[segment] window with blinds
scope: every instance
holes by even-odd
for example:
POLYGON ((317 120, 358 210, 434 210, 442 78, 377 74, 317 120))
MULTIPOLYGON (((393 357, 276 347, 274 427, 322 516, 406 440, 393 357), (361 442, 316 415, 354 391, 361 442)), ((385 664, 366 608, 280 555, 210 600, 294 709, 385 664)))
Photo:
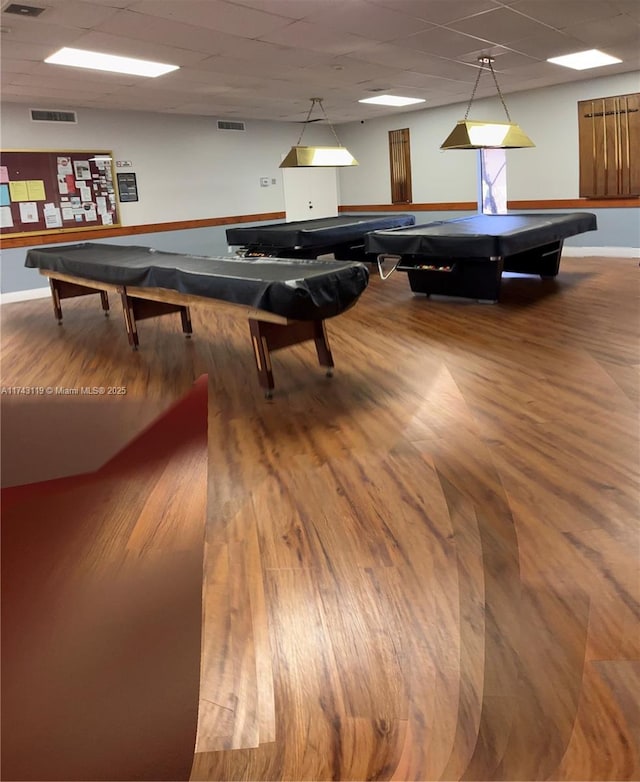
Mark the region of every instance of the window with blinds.
POLYGON ((412 203, 411 157, 410 152, 410 141, 409 128, 389 131, 389 144, 391 191, 391 203, 412 203))

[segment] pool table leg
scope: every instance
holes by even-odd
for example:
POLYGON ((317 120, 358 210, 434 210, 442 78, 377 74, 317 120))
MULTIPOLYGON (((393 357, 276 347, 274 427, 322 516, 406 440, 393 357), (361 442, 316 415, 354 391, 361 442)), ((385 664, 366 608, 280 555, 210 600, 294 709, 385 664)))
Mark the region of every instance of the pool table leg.
POLYGON ((102 308, 106 317, 109 313, 109 301, 107 292, 93 287, 84 286, 78 283, 71 282, 50 277, 49 281, 55 318, 60 326, 62 322, 62 318, 61 299, 90 295, 100 294, 102 308))
POLYGON ((308 341, 314 341, 320 365, 326 367, 328 377, 332 374, 334 364, 329 345, 324 321, 294 321, 284 324, 270 322, 249 318, 250 329, 259 381, 268 399, 272 396, 274 385, 273 374, 270 357, 271 352, 308 341))
POLYGON ((334 363, 329 344, 324 321, 313 321, 314 329, 314 339, 319 362, 321 366, 326 367, 326 376, 333 376, 334 363))
POLYGON ((62 319, 62 315, 60 295, 59 289, 56 280, 50 278, 49 282, 50 286, 54 311, 54 315, 59 325, 61 325, 62 319))
POLYGON ((249 323, 251 336, 259 382, 264 391, 266 397, 271 398, 274 387, 274 382, 269 349, 267 329, 265 328, 268 324, 249 317, 249 323))
POLYGON ((133 302, 127 294, 125 288, 120 291, 123 312, 128 339, 130 345, 133 350, 137 350, 139 346, 139 341, 136 324, 135 314, 133 308, 133 302))
POLYGON ((184 305, 154 298, 150 299, 136 295, 130 295, 129 291, 124 285, 117 289, 120 294, 129 343, 133 349, 138 349, 139 341, 137 329, 137 321, 158 317, 176 312, 180 312, 183 333, 189 338, 192 333, 192 326, 189 308, 184 305))
POLYGON ((108 317, 110 308, 109 304, 108 293, 105 291, 100 291, 100 295, 102 308, 104 312, 105 317, 108 317))
POLYGON ((543 279, 551 279, 558 275, 563 246, 563 239, 526 251, 505 258, 504 271, 538 275, 543 279))
POLYGON ((190 338, 193 332, 190 311, 189 307, 181 307, 180 312, 181 320, 183 332, 186 338, 190 338))

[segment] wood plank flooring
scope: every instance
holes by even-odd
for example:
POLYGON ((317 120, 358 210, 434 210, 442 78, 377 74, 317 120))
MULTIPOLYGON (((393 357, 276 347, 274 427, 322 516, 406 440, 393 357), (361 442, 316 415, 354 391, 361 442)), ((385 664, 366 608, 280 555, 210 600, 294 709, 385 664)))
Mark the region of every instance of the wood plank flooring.
POLYGON ((130 352, 119 316, 102 317, 97 301, 66 301, 64 326, 56 327, 48 300, 2 306, 2 385, 126 385, 131 398, 167 402, 184 394, 199 374, 209 374, 208 507, 199 717, 192 780, 629 780, 640 778, 639 718, 640 644, 638 499, 640 369, 638 262, 632 259, 564 258, 557 281, 515 276, 504 280, 500 305, 413 296, 401 272, 384 282, 375 277, 356 307, 327 324, 337 371, 326 379, 309 344, 280 352, 274 357, 275 397, 266 402, 256 380, 247 321, 193 308, 194 339, 184 340, 177 317, 140 324, 141 350, 130 352))

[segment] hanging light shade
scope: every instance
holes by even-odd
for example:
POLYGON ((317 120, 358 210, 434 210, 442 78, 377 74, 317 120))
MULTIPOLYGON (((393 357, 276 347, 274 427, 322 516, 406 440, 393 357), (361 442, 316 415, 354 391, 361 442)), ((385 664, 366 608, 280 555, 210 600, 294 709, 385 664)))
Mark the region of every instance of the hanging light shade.
POLYGON ((359 165, 346 147, 342 146, 332 125, 329 121, 323 107, 321 98, 311 98, 311 105, 297 144, 292 147, 279 166, 281 168, 318 167, 341 167, 359 165), (337 146, 302 146, 301 142, 312 112, 317 102, 319 105, 330 127, 337 142, 337 146))
POLYGON ((536 146, 517 124, 512 122, 493 67, 494 58, 483 56, 478 59, 480 66, 470 100, 463 120, 458 121, 456 125, 440 147, 442 149, 460 149, 523 148, 536 146), (468 119, 469 114, 484 66, 488 66, 494 79, 497 91, 502 103, 508 122, 481 121, 468 119))
POLYGON ((293 146, 280 165, 281 168, 296 167, 339 166, 345 166, 358 165, 357 162, 346 148, 341 146, 330 147, 326 146, 293 146))
POLYGON ((440 149, 472 149, 495 148, 517 148, 534 147, 535 145, 516 123, 502 123, 478 121, 460 120, 456 125, 442 145, 440 149))

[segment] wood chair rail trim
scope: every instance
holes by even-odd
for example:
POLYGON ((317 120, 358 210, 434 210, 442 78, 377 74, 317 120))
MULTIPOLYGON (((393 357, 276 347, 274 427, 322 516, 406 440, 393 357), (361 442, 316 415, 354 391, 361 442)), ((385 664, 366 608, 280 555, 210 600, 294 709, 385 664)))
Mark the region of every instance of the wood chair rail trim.
MULTIPOLYGON (((67 230, 58 234, 50 232, 2 239, 1 246, 6 249, 63 243, 82 242, 119 236, 133 236, 142 234, 194 229, 251 222, 282 220, 287 216, 285 212, 265 213, 230 216, 116 227, 107 229, 83 229, 76 232, 67 230)), ((640 199, 636 197, 628 198, 516 200, 508 202, 508 209, 579 209, 640 208, 640 199)), ((411 203, 393 204, 354 204, 342 205, 337 208, 340 213, 357 212, 405 212, 409 210, 416 212, 449 211, 475 211, 478 205, 474 200, 455 202, 411 203)))

